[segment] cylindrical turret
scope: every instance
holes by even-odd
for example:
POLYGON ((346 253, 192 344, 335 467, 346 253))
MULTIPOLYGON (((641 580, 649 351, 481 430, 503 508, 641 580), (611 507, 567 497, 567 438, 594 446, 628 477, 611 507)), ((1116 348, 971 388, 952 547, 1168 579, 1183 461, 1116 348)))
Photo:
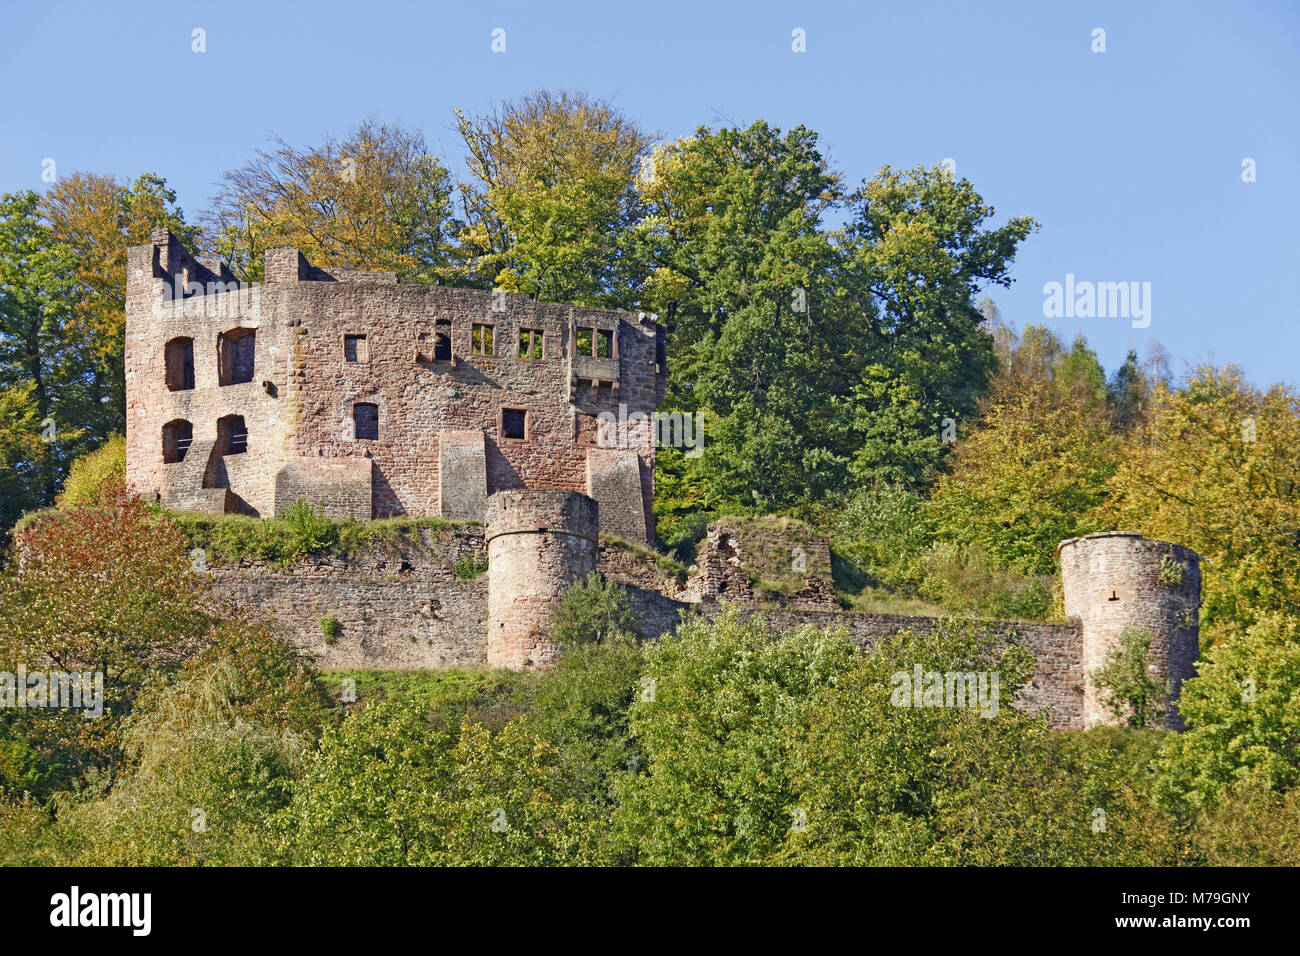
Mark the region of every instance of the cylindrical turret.
POLYGON ((598 504, 585 494, 564 491, 508 490, 489 496, 485 508, 486 540, 489 558, 487 659, 489 666, 519 670, 547 666, 554 661, 558 650, 550 638, 550 613, 571 584, 589 575, 597 566, 598 504))
POLYGON ((1120 643, 1121 633, 1129 626, 1143 628, 1150 636, 1148 673, 1168 679, 1172 701, 1166 717, 1166 725, 1180 729, 1183 724, 1175 706, 1183 681, 1194 675, 1199 652, 1200 558, 1194 551, 1180 545, 1146 539, 1138 533, 1104 532, 1067 540, 1058 546, 1063 579, 1065 615, 1080 620, 1084 676, 1084 727, 1118 723, 1104 704, 1094 678, 1120 643))

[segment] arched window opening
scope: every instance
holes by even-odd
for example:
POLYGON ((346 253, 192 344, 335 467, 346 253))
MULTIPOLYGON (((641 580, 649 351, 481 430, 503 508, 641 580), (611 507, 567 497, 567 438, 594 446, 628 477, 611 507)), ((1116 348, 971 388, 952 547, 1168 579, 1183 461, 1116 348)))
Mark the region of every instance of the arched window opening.
POLYGON ((193 338, 181 337, 168 341, 165 348, 166 384, 168 389, 172 391, 189 390, 195 388, 193 338))
POLYGON ((256 330, 239 328, 223 333, 219 338, 219 381, 222 386, 253 382, 254 375, 256 330))
POLYGON ((240 454, 247 452, 248 432, 244 417, 236 415, 223 416, 218 421, 218 437, 216 453, 222 456, 240 454))
POLYGON ((177 419, 164 424, 162 431, 163 459, 164 463, 177 463, 183 461, 193 439, 193 430, 192 425, 189 421, 177 419))

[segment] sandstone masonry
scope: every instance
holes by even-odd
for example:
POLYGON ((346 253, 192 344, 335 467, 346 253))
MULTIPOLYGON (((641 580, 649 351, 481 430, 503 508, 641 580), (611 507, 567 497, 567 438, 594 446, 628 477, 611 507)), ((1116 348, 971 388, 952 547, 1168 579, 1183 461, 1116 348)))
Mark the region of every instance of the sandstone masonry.
POLYGON ((539 303, 519 295, 398 283, 394 274, 320 269, 291 247, 269 250, 262 284, 242 288, 218 262, 200 262, 165 229, 128 253, 126 371, 128 397, 127 470, 132 487, 178 510, 281 516, 299 500, 317 507, 330 517, 441 516, 482 521, 487 496, 505 489, 543 489, 581 492, 601 502, 605 531, 636 541, 653 540, 654 412, 663 396, 666 363, 664 329, 649 315, 539 303))

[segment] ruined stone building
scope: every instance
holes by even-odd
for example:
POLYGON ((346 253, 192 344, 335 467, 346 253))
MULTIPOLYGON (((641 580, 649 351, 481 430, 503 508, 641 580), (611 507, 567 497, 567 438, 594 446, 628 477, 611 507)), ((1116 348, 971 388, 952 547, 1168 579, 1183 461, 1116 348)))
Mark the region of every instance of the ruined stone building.
MULTIPOLYGON (((826 539, 776 528, 711 524, 694 569, 666 576, 658 556, 617 542, 653 542, 654 410, 665 394, 665 332, 652 316, 538 303, 521 296, 398 283, 392 274, 319 269, 290 247, 270 250, 260 286, 243 290, 218 263, 197 261, 168 231, 129 251, 126 300, 127 476, 134 490, 178 510, 279 517, 300 500, 332 517, 443 516, 459 523, 419 530, 364 555, 316 556, 285 569, 250 560, 209 568, 217 598, 274 618, 323 666, 348 668, 545 667, 556 658, 549 614, 571 583, 597 570, 627 590, 644 638, 671 631, 687 608, 712 616, 728 603, 761 610, 777 627, 833 626, 863 647, 904 628, 919 631, 940 626, 935 619, 841 610, 832 588, 831 557, 826 539), (754 584, 783 578, 795 582, 776 607, 757 595, 754 584), (482 578, 453 573, 461 563, 488 571, 482 578)), ((1080 728, 1112 721, 1094 679, 1130 626, 1151 636, 1152 674, 1168 680, 1175 698, 1198 658, 1199 557, 1178 545, 1115 531, 1072 539, 1059 546, 1067 622, 982 622, 993 633, 1029 648, 1037 664, 1016 705, 1046 712, 1051 727, 1080 728)))
POLYGON ((218 262, 199 261, 165 229, 128 253, 126 300, 127 463, 130 484, 178 510, 280 516, 297 500, 316 506, 328 517, 440 516, 481 521, 488 495, 509 488, 584 492, 600 504, 602 531, 641 542, 653 539, 652 501, 655 447, 650 416, 664 396, 666 334, 653 316, 539 303, 520 295, 398 283, 393 273, 320 269, 290 247, 268 251, 262 284, 243 289, 218 262))

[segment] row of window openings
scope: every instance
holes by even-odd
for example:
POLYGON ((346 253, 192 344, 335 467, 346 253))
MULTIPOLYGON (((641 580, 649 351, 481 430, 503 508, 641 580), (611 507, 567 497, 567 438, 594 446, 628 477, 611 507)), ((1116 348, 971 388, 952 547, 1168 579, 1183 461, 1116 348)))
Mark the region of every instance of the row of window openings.
MULTIPOLYGON (((230 415, 218 419, 218 437, 215 452, 221 456, 239 454, 247 452, 248 430, 243 416, 230 415)), ((183 461, 193 441, 193 425, 185 420, 175 420, 163 425, 163 460, 167 463, 177 463, 183 461)), ((353 407, 353 438, 360 440, 379 440, 378 405, 371 403, 356 403, 353 407)), ((527 433, 527 412, 523 409, 502 409, 501 432, 504 438, 512 440, 525 440, 527 433)))
MULTIPOLYGON (((224 386, 251 382, 254 376, 256 331, 251 329, 237 329, 220 335, 218 339, 218 365, 219 385, 224 386)), ((170 340, 165 347, 166 386, 172 391, 190 390, 195 387, 194 343, 192 338, 184 337, 170 340)))
MULTIPOLYGON (((256 331, 251 329, 240 329, 220 335, 218 349, 220 386, 250 383, 254 376, 256 331)), ((173 391, 190 390, 195 387, 193 338, 177 338, 168 342, 165 349, 166 381, 168 389, 173 391)), ((612 354, 612 331, 590 327, 578 327, 577 332, 577 353, 586 356, 608 359, 612 354)), ((543 329, 520 328, 517 357, 522 360, 540 361, 545 357, 543 329)), ((496 354, 496 333, 493 324, 473 323, 471 329, 471 350, 474 355, 492 356, 496 354)), ((344 335, 344 360, 349 363, 369 361, 367 336, 363 334, 344 335)), ((433 361, 450 361, 452 357, 450 322, 439 321, 435 332, 433 361)))

